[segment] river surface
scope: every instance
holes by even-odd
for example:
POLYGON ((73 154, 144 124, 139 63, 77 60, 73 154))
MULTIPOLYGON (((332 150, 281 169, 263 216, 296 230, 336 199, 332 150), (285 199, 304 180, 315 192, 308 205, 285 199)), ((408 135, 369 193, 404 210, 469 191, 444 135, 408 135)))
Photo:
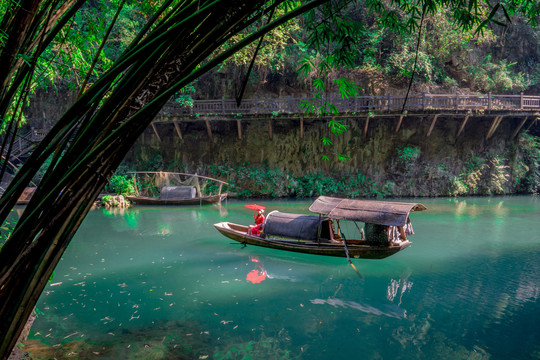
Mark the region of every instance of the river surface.
MULTIPOLYGON (((420 199, 429 209, 410 215, 416 234, 408 238, 414 243, 402 252, 382 260, 352 260, 361 277, 348 264, 346 259, 293 253, 252 246, 243 247, 218 233, 212 225, 223 220, 247 224, 252 222, 252 212, 244 207, 246 202, 230 201, 222 206, 164 207, 133 207, 124 211, 96 210, 90 212, 63 257, 37 305, 38 316, 33 326, 28 347, 36 357, 111 359, 511 359, 540 359, 540 198, 526 196, 454 199, 420 199)), ((267 209, 306 214, 310 202, 263 201, 267 209)))

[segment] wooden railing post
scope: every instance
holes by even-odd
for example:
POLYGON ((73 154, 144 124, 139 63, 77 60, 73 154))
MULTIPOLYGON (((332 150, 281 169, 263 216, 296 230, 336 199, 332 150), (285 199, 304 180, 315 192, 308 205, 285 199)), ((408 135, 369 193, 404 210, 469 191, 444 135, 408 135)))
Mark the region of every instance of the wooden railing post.
POLYGON ((225 114, 225 98, 226 97, 222 96, 222 103, 221 101, 222 109, 222 114, 225 114))
POLYGON ((242 133, 241 120, 237 119, 237 129, 238 139, 242 139, 242 133))
POLYGON ((456 92, 455 103, 455 110, 458 110, 459 106, 459 93, 456 92))
POLYGON ((388 111, 392 110, 391 109, 391 104, 390 106, 391 99, 391 95, 390 93, 388 94, 387 105, 388 111))
POLYGON ((424 91, 422 94, 422 110, 425 110, 426 105, 425 107, 425 105, 426 95, 424 91))
POLYGON ((523 92, 521 92, 520 95, 520 110, 523 110, 524 108, 524 99, 523 92))
POLYGON ((492 108, 492 96, 491 92, 488 92, 488 111, 490 112, 492 108))
POLYGON ((290 103, 290 96, 288 96, 287 99, 287 112, 291 112, 292 111, 290 103))

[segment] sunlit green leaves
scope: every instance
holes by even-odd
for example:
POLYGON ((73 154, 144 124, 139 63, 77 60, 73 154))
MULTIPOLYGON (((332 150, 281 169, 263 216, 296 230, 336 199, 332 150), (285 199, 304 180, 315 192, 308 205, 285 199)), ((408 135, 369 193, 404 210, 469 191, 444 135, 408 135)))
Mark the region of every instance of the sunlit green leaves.
POLYGON ((315 66, 310 58, 306 57, 304 57, 301 61, 300 63, 301 65, 298 70, 298 73, 303 76, 306 77, 308 77, 311 73, 312 69, 316 67, 315 66))
POLYGON ((340 94, 343 99, 348 99, 352 97, 358 96, 360 87, 349 80, 345 78, 337 78, 339 79, 334 79, 334 81, 337 86, 339 94, 340 94))
POLYGON ((333 143, 330 138, 326 137, 322 137, 322 143, 324 146, 328 146, 333 145, 333 143))
POLYGON ((300 101, 299 106, 302 111, 306 114, 316 114, 317 112, 317 108, 313 102, 306 100, 302 100, 304 101, 300 101))
POLYGON ((331 132, 336 135, 340 135, 347 131, 348 131, 348 125, 344 124, 341 120, 334 118, 329 121, 328 125, 329 127, 331 132))
POLYGON ((316 97, 320 97, 321 95, 325 90, 325 85, 324 80, 320 78, 317 78, 313 80, 313 85, 315 89, 315 95, 316 97))
POLYGON ((338 156, 338 160, 342 162, 345 162, 351 158, 345 154, 339 154, 338 156))

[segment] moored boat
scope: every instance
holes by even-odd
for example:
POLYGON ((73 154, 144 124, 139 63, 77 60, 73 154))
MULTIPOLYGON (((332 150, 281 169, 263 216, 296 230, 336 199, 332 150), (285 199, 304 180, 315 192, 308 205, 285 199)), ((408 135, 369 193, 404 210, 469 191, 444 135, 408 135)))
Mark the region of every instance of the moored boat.
POLYGON ((248 226, 236 224, 229 222, 221 222, 214 225, 221 234, 240 243, 311 254, 356 258, 381 259, 394 254, 411 245, 406 235, 413 235, 412 226, 409 219, 410 212, 426 210, 425 206, 418 203, 409 203, 363 200, 340 199, 320 195, 308 209, 317 215, 292 214, 273 211, 268 214, 262 227, 262 232, 258 235, 251 234, 248 226), (355 224, 348 227, 348 237, 343 230, 345 221, 355 224), (366 223, 363 229, 358 226, 358 222, 366 223))
POLYGON ((220 180, 194 174, 167 172, 133 172, 135 186, 137 195, 128 195, 126 199, 138 205, 205 205, 219 203, 227 198, 227 192, 222 192, 223 186, 229 184, 220 180))
POLYGON ((185 198, 165 198, 155 197, 133 196, 127 196, 127 199, 138 205, 205 205, 218 203, 225 200, 227 196, 227 193, 222 193, 222 194, 203 196, 199 197, 185 198))

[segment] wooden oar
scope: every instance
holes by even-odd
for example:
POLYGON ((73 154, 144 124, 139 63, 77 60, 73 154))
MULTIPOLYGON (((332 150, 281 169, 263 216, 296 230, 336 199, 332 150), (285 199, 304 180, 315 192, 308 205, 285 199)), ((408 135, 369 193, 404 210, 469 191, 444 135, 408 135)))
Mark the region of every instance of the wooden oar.
POLYGON ((363 279, 362 275, 361 275, 352 262, 350 257, 347 245, 347 241, 343 233, 341 233, 341 238, 342 236, 343 240, 345 251, 348 261, 351 266, 355 271, 361 279, 363 279))

